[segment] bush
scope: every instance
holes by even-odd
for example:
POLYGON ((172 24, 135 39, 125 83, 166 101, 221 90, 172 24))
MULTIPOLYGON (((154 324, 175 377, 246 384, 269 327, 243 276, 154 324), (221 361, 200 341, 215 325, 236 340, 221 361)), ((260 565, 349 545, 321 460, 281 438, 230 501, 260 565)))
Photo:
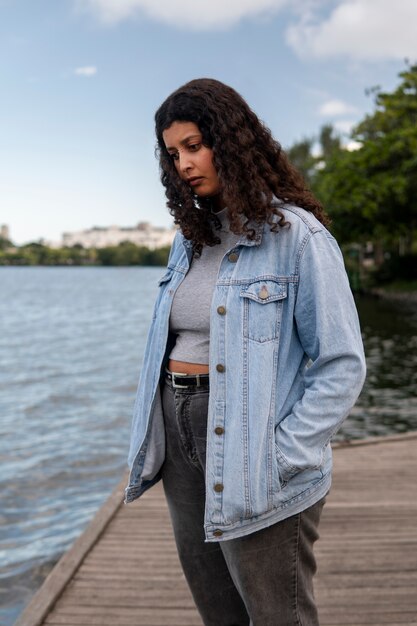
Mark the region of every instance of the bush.
POLYGON ((378 270, 375 273, 375 278, 378 283, 387 283, 399 280, 404 281, 410 281, 417 280, 417 254, 408 254, 403 256, 393 255, 385 260, 378 270))

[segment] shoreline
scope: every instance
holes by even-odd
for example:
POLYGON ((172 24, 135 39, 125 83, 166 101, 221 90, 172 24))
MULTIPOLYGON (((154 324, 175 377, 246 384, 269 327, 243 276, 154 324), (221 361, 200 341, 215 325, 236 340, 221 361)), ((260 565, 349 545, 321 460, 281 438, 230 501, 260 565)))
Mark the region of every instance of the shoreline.
POLYGON ((417 291, 391 291, 383 288, 377 287, 378 288, 373 288, 363 295, 369 295, 378 299, 388 300, 410 304, 417 307, 417 291))

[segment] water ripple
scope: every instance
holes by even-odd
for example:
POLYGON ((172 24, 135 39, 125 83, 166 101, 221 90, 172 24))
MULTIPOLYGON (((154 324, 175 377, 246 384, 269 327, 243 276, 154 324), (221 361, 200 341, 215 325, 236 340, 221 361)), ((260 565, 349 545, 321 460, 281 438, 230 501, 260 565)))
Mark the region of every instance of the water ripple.
MULTIPOLYGON (((10 626, 59 557, 79 535, 119 480, 125 468, 131 415, 139 370, 158 280, 164 270, 160 268, 1 268, 0 335, 0 521, 0 556, 2 567, 0 574, 0 623, 10 626)), ((364 300, 359 305, 368 361, 368 379, 359 400, 339 434, 339 438, 389 434, 417 428, 417 310, 388 303, 364 300)))

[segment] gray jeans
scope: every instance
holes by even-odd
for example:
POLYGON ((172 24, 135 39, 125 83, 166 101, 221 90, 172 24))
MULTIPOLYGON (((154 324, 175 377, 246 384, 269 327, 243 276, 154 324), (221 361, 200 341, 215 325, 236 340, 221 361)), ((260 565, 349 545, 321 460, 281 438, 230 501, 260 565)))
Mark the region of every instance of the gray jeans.
POLYGON ((173 388, 169 382, 165 382, 163 392, 163 406, 167 443, 166 458, 162 471, 163 483, 172 521, 176 543, 182 567, 198 609, 206 626, 319 626, 313 591, 313 579, 316 569, 313 546, 318 537, 318 526, 323 506, 324 499, 302 512, 266 528, 243 537, 217 543, 205 543, 203 527, 205 502, 205 482, 204 478, 206 447, 208 387, 182 390, 173 388))

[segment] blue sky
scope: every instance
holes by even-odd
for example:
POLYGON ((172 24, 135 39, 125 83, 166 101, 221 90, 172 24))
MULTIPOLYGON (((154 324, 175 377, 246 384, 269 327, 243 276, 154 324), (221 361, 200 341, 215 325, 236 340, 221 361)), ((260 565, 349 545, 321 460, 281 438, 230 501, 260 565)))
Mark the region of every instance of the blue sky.
POLYGON ((153 113, 169 92, 192 78, 207 76, 221 80, 237 88, 285 147, 304 137, 316 134, 322 124, 332 122, 343 133, 373 108, 372 98, 365 95, 365 88, 377 85, 390 91, 398 82, 398 72, 404 68, 404 59, 417 60, 417 1, 398 0, 394 12, 392 0, 36 0, 0 0, 0 223, 8 224, 15 243, 41 239, 59 241, 62 232, 109 224, 132 225, 143 220, 159 225, 171 225, 154 155, 153 113))

